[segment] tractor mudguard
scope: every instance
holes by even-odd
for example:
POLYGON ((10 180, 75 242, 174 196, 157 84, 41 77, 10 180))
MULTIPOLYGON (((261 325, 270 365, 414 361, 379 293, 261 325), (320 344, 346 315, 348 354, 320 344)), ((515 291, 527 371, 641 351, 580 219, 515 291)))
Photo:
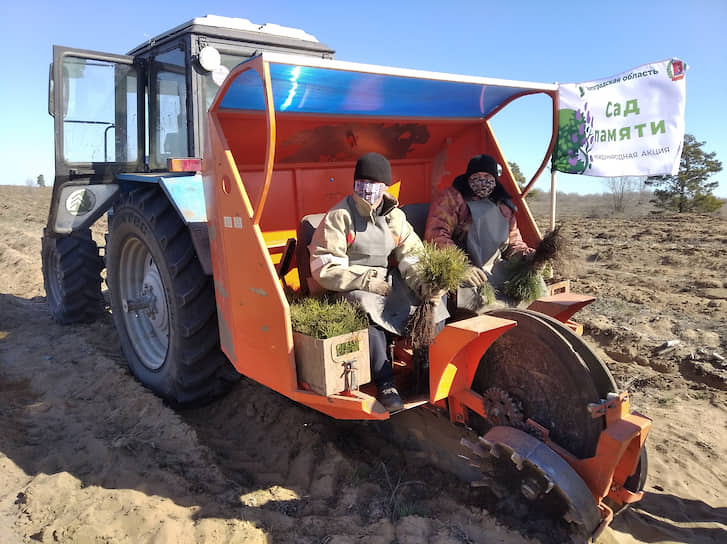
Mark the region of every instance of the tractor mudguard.
POLYGON ((167 173, 160 174, 140 174, 134 173, 120 174, 117 179, 124 184, 121 189, 126 192, 128 183, 155 183, 161 186, 172 206, 189 230, 196 253, 206 275, 212 275, 212 269, 207 226, 207 219, 206 204, 202 176, 198 173, 167 173))
POLYGON ((139 183, 154 183, 160 185, 180 218, 188 228, 198 257, 206 275, 212 275, 212 270, 207 227, 207 215, 202 176, 198 173, 166 173, 160 174, 126 173, 117 175, 116 183, 63 185, 56 200, 55 213, 51 213, 52 224, 50 231, 57 235, 67 235, 73 232, 80 232, 89 228, 106 212, 112 207, 120 192, 127 193, 139 183))

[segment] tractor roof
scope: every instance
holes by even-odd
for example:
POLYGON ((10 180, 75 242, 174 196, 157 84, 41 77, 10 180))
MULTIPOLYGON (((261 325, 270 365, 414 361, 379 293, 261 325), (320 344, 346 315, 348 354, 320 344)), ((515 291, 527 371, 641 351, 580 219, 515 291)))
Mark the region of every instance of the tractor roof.
POLYGON ((316 37, 300 29, 268 23, 262 25, 254 23, 247 19, 210 15, 195 18, 160 34, 141 44, 130 51, 128 55, 136 55, 157 44, 174 38, 184 34, 194 33, 207 36, 227 39, 253 45, 257 44, 262 48, 266 45, 281 45, 309 51, 313 51, 332 56, 334 51, 318 41, 316 37))

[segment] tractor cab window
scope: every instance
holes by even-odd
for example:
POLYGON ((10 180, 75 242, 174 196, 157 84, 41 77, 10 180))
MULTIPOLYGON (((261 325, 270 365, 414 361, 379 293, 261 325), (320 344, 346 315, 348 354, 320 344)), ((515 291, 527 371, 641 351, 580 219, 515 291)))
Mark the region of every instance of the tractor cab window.
POLYGON ((137 75, 135 67, 114 62, 64 55, 62 63, 62 107, 63 157, 66 163, 79 163, 134 162, 137 158, 137 75))
POLYGON ((150 150, 149 165, 152 170, 164 169, 167 165, 167 158, 188 156, 187 99, 187 87, 185 67, 185 51, 179 47, 154 56, 151 62, 151 99, 149 104, 150 128, 150 150))

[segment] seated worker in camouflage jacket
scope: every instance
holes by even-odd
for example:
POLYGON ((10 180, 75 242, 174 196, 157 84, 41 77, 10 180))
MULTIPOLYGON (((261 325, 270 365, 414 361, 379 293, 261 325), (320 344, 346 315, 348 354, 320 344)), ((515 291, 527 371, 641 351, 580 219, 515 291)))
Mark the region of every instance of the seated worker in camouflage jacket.
MULTIPOLYGON (((311 275, 324 289, 341 293, 346 298, 361 305, 370 319, 369 336, 371 371, 379 392, 377 398, 390 412, 402 409, 403 404, 393 380, 392 363, 387 352, 388 341, 387 334, 403 336, 408 318, 420 302, 418 295, 422 280, 418 278, 415 265, 418 261, 417 253, 422 247, 421 241, 398 206, 398 200, 385 191, 392 182, 390 161, 378 153, 366 153, 357 162, 354 174, 353 193, 329 210, 315 231, 309 246, 311 275)), ((435 322, 442 322, 449 316, 445 304, 435 304, 435 322)), ((434 294, 432 300, 441 301, 444 292, 434 294)))
POLYGON ((471 263, 465 284, 457 290, 457 307, 475 312, 482 311, 482 300, 477 290, 486 282, 490 283, 498 299, 504 300, 500 293, 506 279, 505 261, 516 257, 527 258, 536 251, 523 241, 515 216, 516 209, 511 197, 498 180, 498 164, 491 155, 477 155, 470 160, 465 173, 456 177, 451 186, 436 196, 431 204, 426 224, 424 238, 439 247, 454 245, 466 252, 471 263))

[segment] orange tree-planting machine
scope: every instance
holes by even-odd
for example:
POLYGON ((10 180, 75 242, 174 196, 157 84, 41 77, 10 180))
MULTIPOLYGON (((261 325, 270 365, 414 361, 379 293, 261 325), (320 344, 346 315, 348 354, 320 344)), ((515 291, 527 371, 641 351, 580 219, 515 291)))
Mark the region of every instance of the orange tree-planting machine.
MULTIPOLYGON (((333 52, 303 31, 210 16, 179 26, 123 56, 54 47, 49 108, 56 125, 56 180, 42 250, 44 279, 50 311, 58 322, 88 321, 102 312, 101 271, 106 267, 112 315, 131 371, 145 385, 177 406, 205 402, 220 394, 239 373, 311 408, 340 419, 383 420, 393 417, 376 401, 373 383, 322 396, 298 378, 287 291, 307 293, 309 276, 307 242, 324 212, 351 191, 354 162, 365 152, 376 151, 389 158, 396 183, 391 188, 419 234, 431 196, 448 185, 474 154, 489 153, 504 167, 500 180, 516 201, 519 226, 525 240, 534 246, 541 237, 523 195, 546 165, 556 134, 557 86, 357 64, 333 60, 333 52), (543 94, 553 101, 553 136, 538 172, 523 192, 516 183, 491 128, 490 119, 515 99, 532 94, 543 94), (102 255, 88 228, 105 213, 110 230, 102 255)), ((646 472, 645 441, 651 420, 630 410, 628 394, 619 392, 609 371, 579 335, 580 327, 570 317, 593 299, 553 286, 551 294, 532 303, 529 309, 500 308, 483 315, 447 323, 429 349, 429 392, 404 395, 406 413, 423 405, 444 416, 463 436, 460 454, 473 469, 459 473, 503 496, 508 493, 564 517, 575 533, 592 539, 611 521, 614 512, 641 498, 646 472)), ((416 371, 405 339, 394 344, 395 378, 405 392, 416 371)))

